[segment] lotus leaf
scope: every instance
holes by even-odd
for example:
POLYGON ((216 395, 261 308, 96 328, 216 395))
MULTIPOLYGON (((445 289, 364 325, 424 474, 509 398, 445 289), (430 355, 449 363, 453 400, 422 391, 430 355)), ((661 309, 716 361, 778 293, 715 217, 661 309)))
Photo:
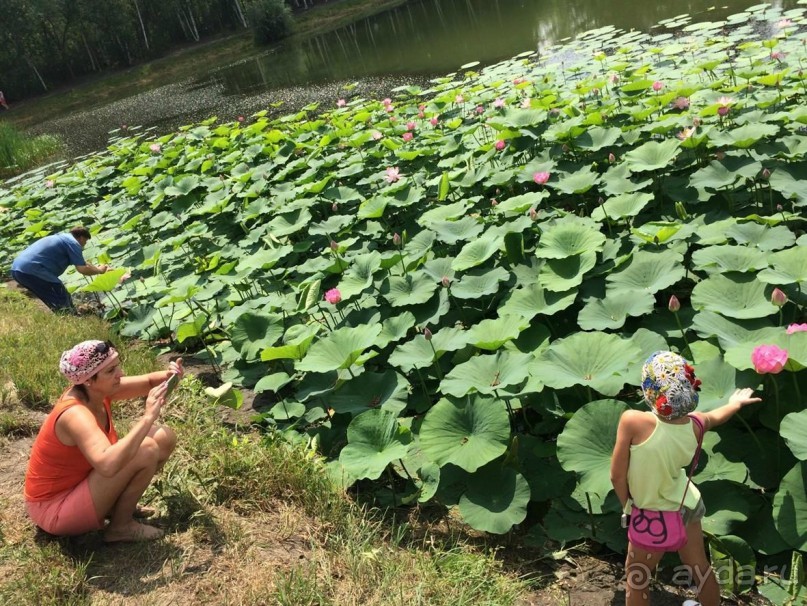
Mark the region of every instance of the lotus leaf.
POLYGON ((464 246, 452 263, 452 268, 456 271, 463 271, 480 265, 486 261, 498 251, 502 245, 501 241, 488 235, 483 235, 480 238, 473 240, 464 246))
POLYGON ((455 244, 459 242, 471 241, 479 235, 484 230, 484 226, 475 219, 471 217, 464 217, 460 219, 452 221, 435 221, 430 224, 430 228, 435 232, 437 239, 448 244, 455 244))
POLYGON ((504 403, 500 400, 476 394, 459 400, 443 398, 428 411, 419 432, 420 447, 428 458, 441 466, 451 463, 471 473, 495 459, 505 452, 510 438, 510 423, 504 403))
POLYGON ((608 199, 601 205, 594 209, 591 215, 592 218, 599 221, 620 219, 637 216, 653 198, 652 194, 641 192, 629 192, 616 195, 608 199))
POLYGON ((531 319, 539 314, 550 316, 557 312, 565 309, 572 305, 576 297, 576 291, 560 292, 545 291, 539 284, 533 284, 513 291, 505 303, 499 307, 499 313, 502 317, 510 315, 517 315, 527 319, 531 319))
POLYGON ((790 230, 783 226, 771 227, 765 225, 749 221, 748 222, 736 223, 726 230, 726 236, 733 239, 739 244, 746 244, 754 246, 765 252, 778 250, 792 246, 795 241, 795 236, 790 230))
POLYGON ((557 389, 579 385, 587 386, 606 396, 615 396, 621 389, 625 381, 619 375, 627 369, 629 361, 637 359, 640 354, 639 349, 629 341, 621 339, 617 336, 600 332, 583 332, 553 342, 536 360, 531 366, 531 373, 546 385, 557 389))
POLYGON ((85 292, 110 292, 116 288, 119 284, 121 279, 128 271, 124 268, 118 268, 95 276, 90 283, 78 289, 85 292))
POLYGON ((801 246, 797 245, 790 248, 766 255, 767 263, 770 267, 759 272, 757 276, 760 281, 770 284, 786 285, 796 283, 802 288, 807 284, 807 262, 805 262, 805 249, 801 246))
POLYGON ((700 269, 708 273, 739 272, 757 271, 766 268, 769 263, 768 256, 758 250, 742 246, 711 246, 695 251, 692 256, 692 260, 696 269, 700 269))
POLYGON ((664 168, 671 164, 676 157, 680 152, 680 142, 675 139, 669 139, 662 142, 650 141, 629 152, 625 156, 625 161, 630 170, 634 172, 653 171, 664 168))
POLYGON ((783 478, 773 500, 773 513, 775 526, 784 541, 792 548, 802 551, 807 550, 807 500, 804 488, 807 482, 807 462, 798 462, 783 478))
POLYGON ((428 275, 423 272, 409 273, 404 276, 393 276, 386 281, 387 286, 382 288, 382 293, 389 303, 394 307, 400 307, 425 303, 431 299, 438 286, 428 275))
POLYGON ((355 417, 348 426, 347 433, 348 443, 340 454, 339 460, 350 475, 358 479, 366 478, 375 479, 379 477, 391 462, 406 456, 411 438, 410 431, 402 426, 394 414, 384 410, 369 410, 355 417))
POLYGON ((488 295, 492 295, 500 290, 500 282, 507 280, 510 276, 506 269, 499 267, 482 272, 467 274, 462 277, 456 284, 451 286, 450 292, 452 296, 461 299, 471 299, 476 300, 488 295))
POLYGON ((726 275, 715 274, 697 284, 692 293, 692 306, 697 310, 712 311, 733 318, 741 319, 754 318, 761 318, 775 313, 778 308, 771 303, 765 292, 765 285, 756 279, 755 275, 738 274, 726 275))
POLYGON ((311 371, 321 373, 335 370, 348 368, 357 361, 366 349, 374 345, 376 338, 381 331, 381 324, 354 327, 346 327, 338 329, 314 343, 301 361, 295 367, 300 371, 311 371))
POLYGON ((466 362, 456 365, 445 377, 440 384, 440 388, 443 393, 459 397, 475 392, 486 394, 497 394, 499 390, 524 382, 528 376, 528 369, 527 365, 532 356, 515 352, 499 351, 495 354, 475 356, 466 362))
POLYGON ((369 409, 379 407, 396 415, 406 406, 408 384, 404 377, 391 370, 381 373, 365 372, 360 376, 345 382, 335 391, 327 395, 327 405, 339 413, 359 414, 369 409))
POLYGON ((629 262, 607 276, 608 288, 617 292, 641 291, 652 294, 669 287, 673 285, 685 276, 685 271, 682 255, 671 250, 664 250, 659 252, 643 251, 634 252, 629 262))
POLYGON ((753 512, 754 494, 747 486, 726 480, 716 480, 697 484, 705 503, 709 503, 706 516, 703 520, 702 524, 705 531, 718 536, 730 535, 734 533, 741 523, 745 522, 753 512))
POLYGON ((536 250, 536 257, 547 259, 558 259, 562 260, 574 255, 581 255, 588 256, 603 249, 606 238, 599 230, 597 224, 588 219, 583 219, 575 217, 567 217, 556 221, 546 227, 536 250))
POLYGON ((504 315, 498 319, 484 320, 470 329, 467 334, 467 339, 468 343, 480 349, 494 351, 498 349, 508 341, 517 338, 521 331, 525 329, 529 326, 529 322, 521 316, 512 316, 504 315))
POLYGON ((578 316, 578 325, 584 330, 594 330, 617 329, 623 326, 628 316, 642 316, 651 312, 655 302, 653 295, 645 291, 620 290, 609 294, 603 299, 590 298, 578 316))
POLYGON ((453 351, 463 348, 467 343, 467 337, 466 332, 458 328, 446 327, 435 333, 429 342, 422 334, 418 335, 412 340, 396 347, 395 351, 391 354, 389 360, 390 364, 398 367, 405 372, 418 368, 422 368, 430 365, 446 351, 453 351))
POLYGON ((238 317, 231 329, 231 337, 233 345, 247 361, 258 358, 261 351, 266 348, 274 345, 284 333, 283 320, 279 314, 260 314, 252 312, 245 312, 238 317))
POLYGON ((539 272, 539 284, 548 291, 563 292, 576 288, 583 282, 584 275, 596 266, 596 254, 579 254, 560 259, 548 259, 542 266, 539 272))
POLYGON ((522 475, 509 467, 504 467, 499 463, 493 462, 476 471, 467 479, 467 490, 459 500, 459 511, 464 521, 474 529, 497 534, 503 534, 509 531, 513 526, 522 522, 526 517, 528 504, 530 500, 530 487, 522 475), (496 490, 491 490, 491 486, 496 486, 496 490))

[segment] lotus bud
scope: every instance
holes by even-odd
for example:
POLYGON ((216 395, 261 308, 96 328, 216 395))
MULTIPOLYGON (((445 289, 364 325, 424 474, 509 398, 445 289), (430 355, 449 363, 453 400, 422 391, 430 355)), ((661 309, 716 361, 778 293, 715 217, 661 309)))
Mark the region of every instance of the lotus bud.
POLYGON ((443 276, 441 280, 441 283, 444 288, 448 288, 450 286, 451 280, 447 276, 443 276))
POLYGON ((430 341, 432 340, 432 332, 427 328, 423 328, 423 333, 425 340, 430 341))
POLYGON ((701 122, 700 118, 698 117, 694 117, 693 120, 693 126, 697 127, 700 126, 701 122))
POLYGON ((399 234, 397 232, 393 234, 393 238, 392 238, 394 246, 400 246, 401 242, 401 238, 399 234))
POLYGON ((338 206, 336 202, 335 201, 332 205, 332 212, 337 212, 338 208, 338 206))
POLYGON ((498 205, 498 201, 495 199, 491 199, 490 204, 491 202, 491 206, 496 206, 498 205))
POLYGON ((728 115, 730 108, 727 106, 720 106, 717 111, 718 115, 722 117, 728 115))
POLYGON ((612 164, 616 161, 616 158, 614 154, 613 153, 609 153, 608 157, 608 161, 611 165, 612 164))
POLYGON ((681 220, 685 220, 688 218, 688 214, 683 203, 680 201, 675 202, 675 209, 677 214, 681 220))
POLYGON ((778 307, 782 307, 787 303, 788 299, 787 295, 783 291, 775 287, 771 295, 771 303, 778 307))
POLYGON ((783 206, 781 204, 777 204, 776 207, 777 212, 783 212, 783 206))
POLYGON ((680 310, 680 302, 676 296, 672 295, 669 300, 668 304, 668 308, 671 312, 676 313, 680 310))
POLYGON ((767 180, 769 179, 771 174, 769 169, 765 168, 761 171, 761 175, 762 179, 767 180))
POLYGON ((339 247, 338 243, 336 241, 332 240, 330 242, 330 247, 332 251, 337 251, 339 247))
POLYGON ((718 161, 722 161, 725 157, 725 153, 723 151, 719 150, 715 152, 715 157, 718 161))
POLYGON ((604 204, 604 200, 602 196, 598 197, 598 205, 600 205, 600 206, 604 204))
POLYGON ((535 208, 533 207, 534 208, 530 208, 529 213, 530 219, 534 221, 535 220, 536 220, 538 214, 535 208))

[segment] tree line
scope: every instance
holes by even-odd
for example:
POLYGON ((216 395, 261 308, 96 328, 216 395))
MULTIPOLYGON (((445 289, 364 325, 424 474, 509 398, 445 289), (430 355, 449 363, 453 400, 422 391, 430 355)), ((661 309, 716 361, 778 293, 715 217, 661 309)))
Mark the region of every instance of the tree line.
MULTIPOLYGON (((262 20, 270 28, 287 28, 290 22, 289 9, 301 10, 315 4, 317 0, 0 0, 0 88, 10 102, 39 94, 79 77, 113 68, 124 67, 159 56, 175 45, 198 41, 204 37, 224 32, 259 27, 262 20)), ((274 36, 272 31, 264 31, 260 38, 268 40, 274 36)))

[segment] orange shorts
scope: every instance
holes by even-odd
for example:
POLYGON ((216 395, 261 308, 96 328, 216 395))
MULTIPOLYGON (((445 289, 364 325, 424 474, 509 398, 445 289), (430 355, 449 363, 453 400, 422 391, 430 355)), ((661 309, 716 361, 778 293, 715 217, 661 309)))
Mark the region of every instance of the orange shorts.
POLYGON ((69 536, 82 534, 103 528, 103 520, 99 521, 97 516, 89 487, 89 479, 85 478, 81 483, 74 487, 64 491, 47 501, 26 501, 27 511, 33 522, 44 531, 57 536, 69 536))

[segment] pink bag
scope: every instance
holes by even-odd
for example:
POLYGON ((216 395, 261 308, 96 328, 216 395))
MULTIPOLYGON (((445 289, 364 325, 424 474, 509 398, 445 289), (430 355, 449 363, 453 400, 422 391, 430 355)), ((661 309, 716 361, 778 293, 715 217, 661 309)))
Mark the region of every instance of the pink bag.
POLYGON ((701 449, 704 429, 702 424, 695 416, 689 416, 701 428, 697 449, 690 470, 687 483, 681 503, 677 511, 662 511, 632 507, 628 529, 628 538, 631 544, 640 549, 651 552, 658 552, 677 551, 687 544, 686 528, 683 522, 683 505, 691 479, 698 461, 701 449))

